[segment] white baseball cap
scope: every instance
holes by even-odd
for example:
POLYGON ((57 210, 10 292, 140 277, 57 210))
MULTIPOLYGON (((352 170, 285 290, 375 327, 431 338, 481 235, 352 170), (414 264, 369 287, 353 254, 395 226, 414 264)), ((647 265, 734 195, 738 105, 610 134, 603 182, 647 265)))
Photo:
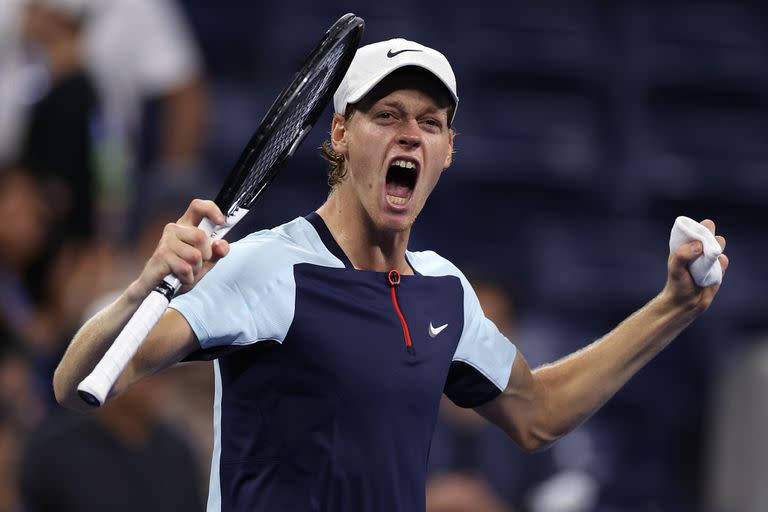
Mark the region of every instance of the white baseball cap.
POLYGON ((458 103, 455 75, 446 57, 438 51, 415 42, 400 38, 396 38, 367 45, 358 49, 347 71, 334 95, 334 107, 336 112, 344 114, 348 105, 359 101, 379 83, 393 72, 406 66, 417 66, 430 72, 442 82, 450 93, 455 103, 452 118, 448 121, 452 123, 458 103))

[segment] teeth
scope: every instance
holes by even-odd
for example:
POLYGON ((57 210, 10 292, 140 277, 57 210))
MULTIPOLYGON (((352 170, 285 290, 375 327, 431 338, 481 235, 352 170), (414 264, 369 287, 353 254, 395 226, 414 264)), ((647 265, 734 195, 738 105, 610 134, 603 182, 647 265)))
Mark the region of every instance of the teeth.
POLYGON ((403 168, 410 169, 414 169, 416 166, 413 162, 404 160, 395 160, 392 164, 393 166, 397 166, 403 168))
POLYGON ((388 201, 396 205, 405 205, 407 202, 407 198, 406 198, 390 195, 385 196, 387 197, 388 201))

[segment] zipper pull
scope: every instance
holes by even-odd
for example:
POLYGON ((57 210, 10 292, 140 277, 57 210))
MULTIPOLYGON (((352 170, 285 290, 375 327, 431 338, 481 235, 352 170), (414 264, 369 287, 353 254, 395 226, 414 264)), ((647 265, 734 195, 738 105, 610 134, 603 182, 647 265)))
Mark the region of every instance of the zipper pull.
POLYGON ((396 288, 400 283, 401 276, 398 271, 393 269, 388 272, 387 279, 391 292, 392 301, 397 314, 400 320, 403 331, 407 351, 411 354, 415 356, 415 350, 413 346, 409 330, 405 319, 399 306, 397 299, 396 288))

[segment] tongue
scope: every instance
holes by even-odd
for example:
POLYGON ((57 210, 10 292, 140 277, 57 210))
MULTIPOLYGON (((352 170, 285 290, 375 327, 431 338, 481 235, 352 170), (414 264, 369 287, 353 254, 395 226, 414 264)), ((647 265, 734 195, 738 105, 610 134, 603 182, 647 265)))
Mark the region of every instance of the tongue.
POLYGON ((400 184, 394 182, 390 182, 386 184, 386 194, 397 197, 406 198, 410 196, 411 190, 408 186, 400 184))

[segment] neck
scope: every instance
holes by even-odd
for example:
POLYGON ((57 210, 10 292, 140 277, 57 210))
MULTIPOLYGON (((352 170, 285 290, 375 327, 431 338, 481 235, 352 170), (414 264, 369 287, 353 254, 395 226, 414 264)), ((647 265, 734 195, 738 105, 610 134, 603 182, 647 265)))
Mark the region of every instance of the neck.
POLYGON ((360 208, 350 208, 344 200, 339 190, 332 193, 317 212, 323 219, 334 238, 356 269, 384 272, 394 269, 405 275, 413 274, 413 270, 408 263, 405 256, 411 228, 403 231, 389 231, 383 230, 360 208))

